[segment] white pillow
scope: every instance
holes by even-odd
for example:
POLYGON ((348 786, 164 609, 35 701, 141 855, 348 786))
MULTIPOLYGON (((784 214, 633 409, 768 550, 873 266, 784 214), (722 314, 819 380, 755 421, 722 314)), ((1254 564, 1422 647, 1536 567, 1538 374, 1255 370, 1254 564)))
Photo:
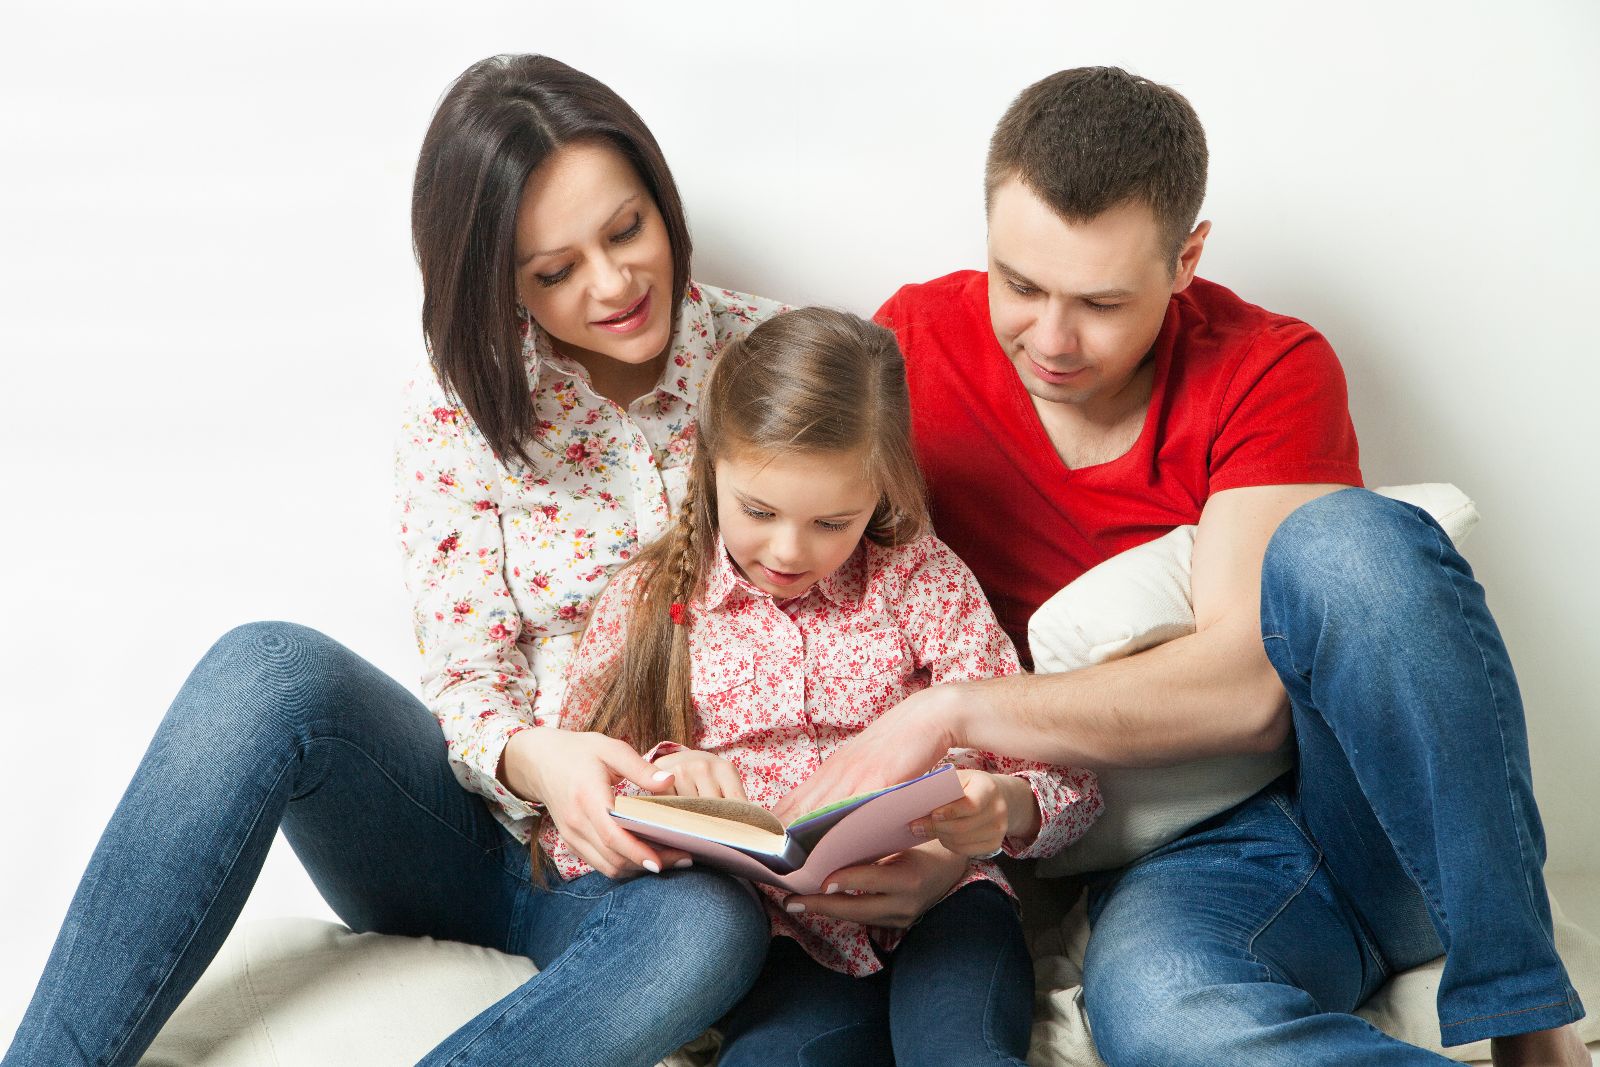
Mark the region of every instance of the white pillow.
MULTIPOLYGON (((1196 630, 1190 593, 1190 566, 1196 527, 1186 526, 1120 554, 1089 570, 1041 606, 1029 621, 1029 643, 1037 673, 1058 673, 1119 659, 1196 630)), ((1154 769, 1106 769, 1097 775, 1105 802, 1103 814, 1082 838, 1058 855, 1039 862, 1039 873, 1051 877, 1118 868, 1175 839, 1192 826, 1245 800, 1293 765, 1293 743, 1272 754, 1220 757, 1154 769)), ((1380 494, 1420 506, 1429 512, 1458 546, 1479 521, 1475 504, 1452 484, 1430 483, 1377 489, 1380 494)))

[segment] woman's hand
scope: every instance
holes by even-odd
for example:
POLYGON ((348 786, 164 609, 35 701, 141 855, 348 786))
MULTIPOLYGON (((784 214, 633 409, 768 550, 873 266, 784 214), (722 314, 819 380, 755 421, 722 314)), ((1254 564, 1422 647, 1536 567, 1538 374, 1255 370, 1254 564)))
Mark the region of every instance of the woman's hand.
POLYGON ((958 772, 965 795, 962 799, 935 810, 926 818, 913 822, 910 829, 919 836, 934 836, 951 852, 965 856, 989 856, 999 849, 1005 839, 1031 840, 1039 831, 1041 818, 1036 799, 1026 780, 1011 775, 997 775, 978 770, 963 769, 958 772))
POLYGON ((822 894, 789 896, 784 904, 791 913, 808 912, 880 927, 902 929, 910 927, 930 908, 941 900, 966 872, 969 858, 951 853, 938 842, 930 842, 874 863, 843 869, 828 877, 822 894))
POLYGON ((654 766, 673 773, 672 787, 676 795, 684 797, 728 798, 738 800, 747 800, 739 773, 731 762, 708 752, 688 749, 681 749, 655 758, 654 766))
POLYGON ((683 852, 652 845, 628 833, 608 814, 619 779, 627 779, 652 794, 672 791, 672 774, 645 761, 640 754, 624 742, 599 733, 539 728, 518 732, 508 742, 502 757, 501 778, 519 797, 543 803, 567 843, 594 868, 612 879, 637 874, 641 869, 657 873, 671 866, 687 866, 690 858, 683 852))

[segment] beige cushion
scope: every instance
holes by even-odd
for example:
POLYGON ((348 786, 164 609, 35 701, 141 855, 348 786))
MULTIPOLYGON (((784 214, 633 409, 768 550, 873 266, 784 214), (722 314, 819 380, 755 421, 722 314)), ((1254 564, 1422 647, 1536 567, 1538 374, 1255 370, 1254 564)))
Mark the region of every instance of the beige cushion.
MULTIPOLYGON (((1042 605, 1029 622, 1029 644, 1038 673, 1057 673, 1115 660, 1195 631, 1190 591, 1190 564, 1196 527, 1186 526, 1120 554, 1086 572, 1042 605)), ((1098 774, 1105 803, 1103 814, 1083 837, 1059 855, 1040 862, 1040 873, 1051 877, 1119 867, 1172 840, 1191 827, 1246 799, 1292 766, 1292 745, 1272 754, 1215 758, 1155 769, 1108 769, 1098 774)), ((1479 519, 1473 502, 1452 485, 1436 483, 1384 488, 1375 491, 1425 508, 1459 545, 1479 519)))
MULTIPOLYGON (((428 939, 352 933, 338 925, 314 919, 274 919, 241 924, 141 1062, 147 1067, 385 1067, 414 1063, 443 1037, 536 973, 531 961, 483 948, 428 939)), ((1082 1008, 1081 967, 1089 932, 1081 901, 1063 917, 1045 922, 1032 933, 1038 991, 1029 1063, 1041 1067, 1100 1067, 1082 1008)), ((1386 1032, 1423 1047, 1440 1050, 1435 1002, 1440 961, 1396 977, 1359 1013, 1386 1032)), ((1556 943, 1579 994, 1592 1002, 1600 989, 1600 939, 1576 926, 1553 904, 1556 943)), ((713 1061, 715 1042, 709 1035, 666 1061, 674 1067, 703 1067, 713 1061)), ((1443 1051, 1458 1059, 1487 1060, 1487 1044, 1482 1042, 1443 1051)), ((1600 1020, 1586 1019, 1578 1025, 1586 1041, 1600 1040, 1600 1020)), ((1054 881, 1018 887, 1032 899, 1061 885, 1054 881)))

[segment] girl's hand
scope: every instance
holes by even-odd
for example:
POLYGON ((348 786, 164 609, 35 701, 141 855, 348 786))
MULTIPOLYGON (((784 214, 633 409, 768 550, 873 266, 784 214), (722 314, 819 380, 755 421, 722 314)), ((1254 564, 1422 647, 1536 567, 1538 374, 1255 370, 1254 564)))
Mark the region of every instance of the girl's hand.
POLYGON ((914 822, 910 828, 920 836, 935 836, 950 851, 959 855, 985 857, 996 852, 1007 838, 1030 840, 1037 835, 1041 820, 1036 800, 1027 782, 1015 776, 993 774, 976 770, 963 769, 958 771, 965 794, 964 798, 935 810, 927 818, 914 822))
POLYGON ((681 749, 658 757, 654 762, 655 767, 672 772, 673 776, 672 788, 676 795, 686 797, 727 798, 738 800, 747 800, 738 770, 731 762, 707 752, 687 749, 681 749))
POLYGON ((686 853, 650 844, 626 832, 608 813, 618 780, 625 778, 652 794, 672 791, 672 773, 649 764, 628 744, 599 733, 540 728, 518 732, 508 741, 502 758, 501 779, 521 797, 543 803, 567 843, 592 867, 611 878, 631 876, 645 869, 653 873, 690 863, 686 853))
POLYGON ((807 896, 794 895, 785 899, 785 908, 792 913, 808 912, 879 927, 906 929, 915 923, 927 910, 940 901, 968 870, 968 857, 952 853, 937 842, 930 842, 875 862, 834 872, 824 884, 823 892, 807 896))

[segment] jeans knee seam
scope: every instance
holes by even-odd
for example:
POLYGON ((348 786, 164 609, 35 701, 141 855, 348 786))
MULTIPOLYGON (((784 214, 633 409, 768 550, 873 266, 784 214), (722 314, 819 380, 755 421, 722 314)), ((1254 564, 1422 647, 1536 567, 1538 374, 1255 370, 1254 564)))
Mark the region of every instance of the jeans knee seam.
MULTIPOLYGON (((163 990, 170 981, 177 962, 187 950, 203 927, 215 903, 214 895, 202 910, 187 937, 174 953, 170 953, 161 978, 152 988, 144 1007, 128 1027, 122 1039, 107 1059, 113 1063, 148 1015, 163 990)), ((263 804, 238 840, 240 842, 219 878, 213 884, 225 883, 237 864, 243 848, 243 841, 248 840, 261 822, 263 804)), ((286 760, 268 791, 269 796, 288 769, 289 764, 286 760)))
MULTIPOLYGON (((504 850, 497 848, 485 848, 482 843, 467 835, 413 795, 376 759, 359 745, 345 738, 330 735, 309 738, 305 743, 305 748, 322 741, 343 745, 358 753, 392 785, 401 796, 443 828, 487 854, 497 854, 504 850)), ((520 870, 501 862, 501 869, 515 879, 523 879, 520 870)), ((313 791, 289 798, 291 803, 310 795, 313 791)))
POLYGON ((612 902, 607 898, 595 906, 606 909, 597 921, 586 930, 581 938, 569 945, 549 967, 541 969, 521 986, 515 995, 504 998, 502 1010, 463 1047, 451 1055, 448 1064, 457 1063, 461 1057, 472 1050, 484 1037, 491 1028, 505 1018, 510 1011, 534 993, 534 983, 543 980, 549 981, 546 976, 556 972, 577 946, 592 942, 611 920, 612 902))

